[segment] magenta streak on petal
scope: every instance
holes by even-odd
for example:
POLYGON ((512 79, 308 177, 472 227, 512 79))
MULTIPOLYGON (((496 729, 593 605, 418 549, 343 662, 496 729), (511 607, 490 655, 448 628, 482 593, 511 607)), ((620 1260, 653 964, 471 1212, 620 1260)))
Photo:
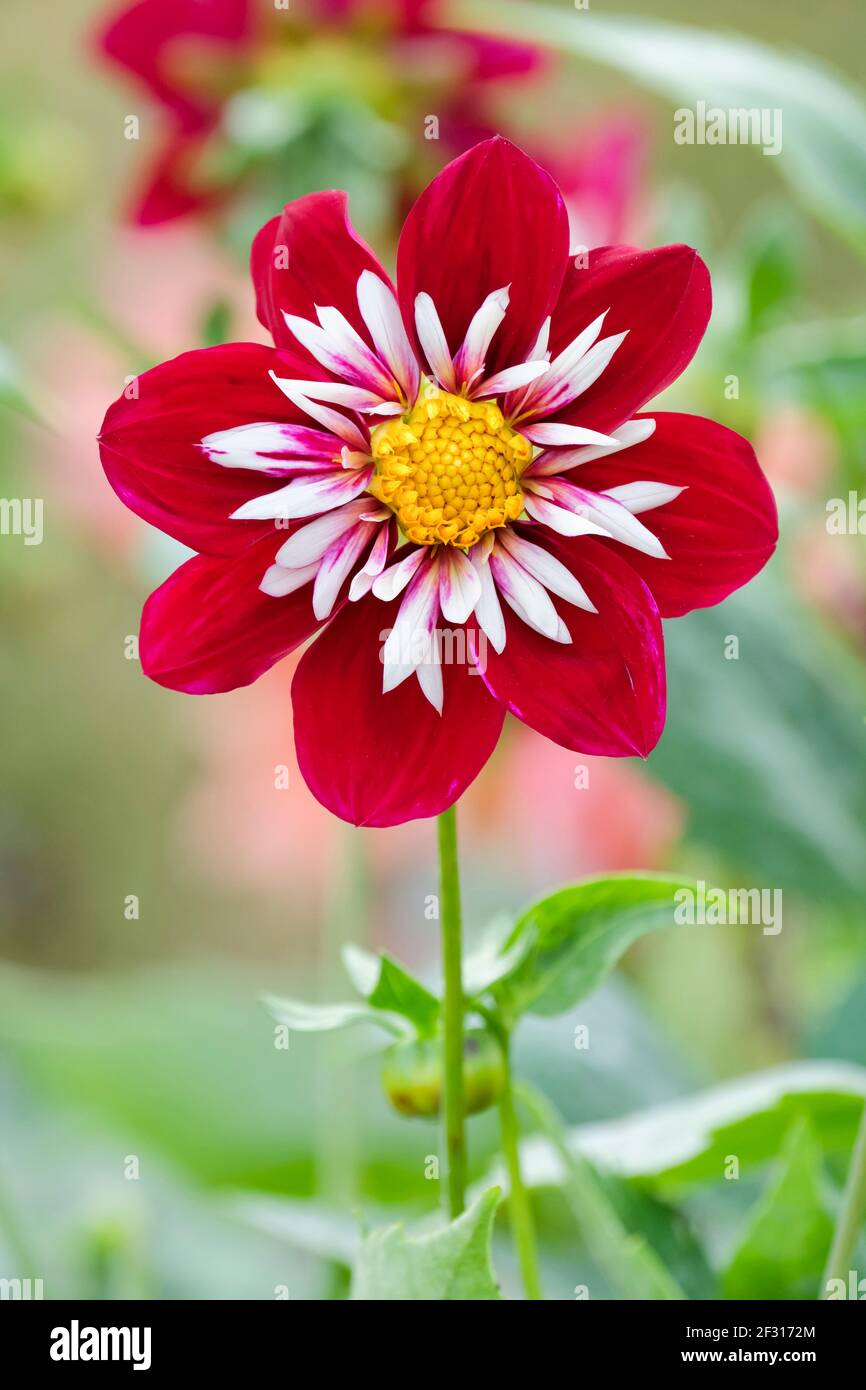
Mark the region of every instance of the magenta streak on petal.
POLYGON ((394 384, 371 351, 336 309, 316 308, 321 321, 321 326, 301 317, 289 314, 285 315, 287 325, 301 344, 312 354, 319 363, 345 383, 359 387, 382 398, 394 395, 394 384))
POLYGON ((559 617, 549 596, 543 586, 526 571, 519 563, 500 547, 496 546, 490 556, 490 567, 499 590, 512 608, 533 628, 552 640, 558 640, 561 624, 559 617))
POLYGON ((321 620, 330 616, 342 586, 377 529, 376 523, 360 522, 342 534, 324 554, 314 585, 313 594, 313 608, 316 617, 321 620))
POLYGON ((287 520, 312 516, 324 511, 333 509, 355 498, 367 488, 374 470, 370 469, 351 471, 344 470, 310 480, 296 479, 283 488, 251 499, 231 514, 234 519, 276 519, 287 520))
MULTIPOLYGON (((282 391, 297 407, 316 420, 351 448, 358 451, 369 450, 369 430, 364 422, 348 418, 339 411, 319 402, 315 402, 297 391, 291 392, 282 391)), ((272 370, 270 375, 275 384, 284 390, 280 380, 272 370)))
POLYGON ((381 360, 402 389, 408 403, 413 403, 417 396, 420 382, 420 369, 404 326, 396 298, 390 288, 373 272, 364 270, 359 277, 357 291, 359 309, 381 360))
POLYGON ((600 526, 614 539, 648 555, 664 559, 666 554, 663 546, 651 530, 642 523, 624 506, 611 497, 582 488, 571 482, 558 478, 548 478, 545 483, 554 503, 600 526))
POLYGON ((199 445, 211 460, 223 467, 240 468, 277 473, 302 467, 316 469, 333 465, 339 450, 339 442, 330 434, 298 425, 262 421, 241 425, 207 434, 199 445))

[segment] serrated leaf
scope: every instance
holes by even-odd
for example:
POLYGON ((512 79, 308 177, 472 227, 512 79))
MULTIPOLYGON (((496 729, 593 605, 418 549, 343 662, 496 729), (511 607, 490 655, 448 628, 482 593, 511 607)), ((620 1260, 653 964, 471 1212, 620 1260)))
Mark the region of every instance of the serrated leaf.
POLYGON ((512 1021, 525 1011, 546 1015, 564 1012, 597 987, 632 942, 649 931, 674 924, 675 892, 683 887, 683 880, 646 874, 602 877, 574 885, 537 902, 517 921, 508 944, 515 944, 526 932, 532 936, 531 947, 513 970, 499 981, 492 991, 502 1011, 512 1021))
POLYGON ((365 1004, 351 1003, 327 1003, 319 1004, 265 995, 262 1001, 275 1019, 293 1031, 302 1032, 324 1032, 338 1030, 357 1023, 371 1023, 398 1037, 405 1037, 408 1031, 402 1018, 365 1004))
MULTIPOLYGON (((736 1155, 741 1174, 775 1158, 787 1132, 798 1118, 806 1117, 818 1142, 826 1153, 847 1153, 853 1144, 866 1098, 866 1069, 848 1063, 805 1062, 776 1067, 620 1119, 572 1127, 567 1132, 567 1146, 603 1170, 650 1185, 658 1192, 673 1196, 696 1184, 723 1181, 729 1156, 736 1155)), ((526 1182, 534 1186, 560 1186, 566 1177, 560 1158, 547 1140, 529 1139, 520 1147, 526 1182)))
POLYGON ((463 985, 465 994, 470 997, 476 997, 490 990, 492 986, 508 977, 523 961, 534 943, 534 932, 528 927, 515 937, 512 920, 504 915, 491 923, 474 948, 465 955, 463 963, 463 985))
POLYGON ((789 1129, 774 1176, 752 1212, 745 1231, 728 1266, 723 1282, 724 1296, 729 1299, 805 1300, 815 1299, 832 1237, 833 1223, 824 1206, 821 1192, 822 1148, 804 1117, 789 1129))
POLYGON ((373 1009, 396 1013, 409 1020, 420 1035, 429 1036, 437 1030, 441 1008, 439 999, 384 951, 375 956, 354 945, 344 947, 343 958, 349 977, 373 1009))
POLYGON ((494 1187, 485 1192, 456 1220, 442 1229, 411 1236, 402 1225, 395 1225, 372 1233, 364 1239, 352 1283, 351 1298, 356 1301, 493 1301, 502 1298, 492 1269, 490 1251, 493 1223, 501 1192, 494 1187))
MULTIPOLYGON (((707 108, 783 111, 781 151, 763 161, 780 173, 816 217, 850 239, 861 253, 866 253, 866 108, 856 87, 827 64, 811 56, 786 53, 741 34, 726 34, 638 17, 576 14, 569 8, 509 0, 507 7, 487 0, 452 0, 450 19, 476 29, 535 41, 618 69, 661 96, 696 105, 701 100, 707 108)), ((754 155, 764 160, 759 146, 754 155)))

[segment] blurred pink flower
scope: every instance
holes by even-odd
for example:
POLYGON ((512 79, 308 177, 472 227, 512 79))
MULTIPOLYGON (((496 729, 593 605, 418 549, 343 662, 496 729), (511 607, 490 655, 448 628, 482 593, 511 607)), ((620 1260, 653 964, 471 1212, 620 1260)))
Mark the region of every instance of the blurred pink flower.
POLYGON ((824 492, 837 460, 837 451, 832 431, 815 412, 794 403, 786 403, 765 414, 759 425, 755 448, 770 481, 784 491, 815 496, 824 492))
MULTIPOLYGON (((189 719, 189 733, 201 760, 201 771, 179 807, 177 830, 178 854, 205 876, 231 888, 281 892, 291 885, 294 911, 320 906, 347 834, 338 821, 310 798, 294 761, 289 687, 299 658, 293 655, 252 686, 234 692, 228 700, 201 701, 189 719)), ((461 836, 466 857, 483 871, 488 864, 500 878, 510 870, 523 896, 578 875, 663 866, 683 830, 684 812, 676 798, 644 772, 626 763, 577 755, 536 737, 514 722, 499 753, 461 802, 461 836), (520 844, 520 856, 509 866, 501 863, 501 843, 520 844)), ((418 821, 392 828, 387 835, 365 832, 363 844, 369 870, 383 885, 398 873, 402 879, 433 866, 430 827, 418 821)))
POLYGON ((832 430, 816 412, 793 403, 787 403, 766 414, 760 425, 756 444, 768 476, 781 493, 799 504, 800 518, 795 514, 789 522, 789 533, 795 526, 798 532, 790 580, 800 596, 848 634, 860 647, 866 647, 866 579, 862 559, 862 540, 861 536, 832 534, 828 528, 826 505, 829 496, 839 493, 843 504, 847 495, 847 484, 835 482, 839 451, 832 430))
POLYGON ((535 739, 521 726, 512 724, 497 757, 466 795, 461 805, 464 831, 478 856, 499 864, 502 844, 520 845, 520 862, 514 866, 515 876, 528 891, 552 886, 571 877, 634 868, 654 869, 664 864, 683 829, 684 810, 674 796, 633 764, 573 753, 546 740, 535 739))
POLYGON ((641 188, 647 153, 646 129, 635 114, 615 110, 589 125, 575 126, 565 148, 550 149, 530 144, 530 151, 551 173, 564 195, 570 221, 572 246, 586 248, 641 241, 641 188))
POLYGON ((858 535, 837 535, 828 533, 824 517, 800 532, 797 540, 796 563, 792 577, 794 585, 805 599, 846 632, 862 649, 866 651, 866 574, 864 570, 862 549, 863 539, 858 535))

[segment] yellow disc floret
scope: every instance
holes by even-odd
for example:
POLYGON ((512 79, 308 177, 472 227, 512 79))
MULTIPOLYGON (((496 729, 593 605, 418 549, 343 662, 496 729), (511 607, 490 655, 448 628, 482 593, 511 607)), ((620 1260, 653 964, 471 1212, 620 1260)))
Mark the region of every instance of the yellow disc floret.
POLYGON ((368 491, 394 511, 404 535, 416 544, 446 544, 470 548, 487 532, 519 518, 524 502, 519 483, 520 474, 532 457, 532 444, 506 423, 500 409, 493 402, 474 402, 460 396, 437 391, 420 399, 409 413, 375 428, 371 441, 376 470, 368 491))

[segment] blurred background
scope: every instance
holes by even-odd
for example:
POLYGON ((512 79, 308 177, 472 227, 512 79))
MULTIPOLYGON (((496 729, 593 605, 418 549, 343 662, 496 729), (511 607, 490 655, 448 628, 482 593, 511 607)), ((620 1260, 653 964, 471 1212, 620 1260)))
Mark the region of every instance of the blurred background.
MULTIPOLYGON (((40 545, 4 524, 0 547, 3 654, 0 686, 0 1273, 29 1271, 56 1297, 342 1297, 358 1226, 436 1207, 423 1162, 436 1148, 436 1128, 391 1116, 379 1089, 376 1041, 360 1033, 277 1048, 260 993, 349 998, 337 961, 345 940, 385 947, 435 979, 438 936, 423 907, 436 886, 434 825, 364 832, 340 825, 311 799, 294 764, 288 660, 246 691, 195 701, 144 680, 133 644, 143 600, 185 553, 129 514, 104 482, 94 441, 105 409, 136 372, 192 346, 233 339, 263 341, 244 264, 250 234, 288 198, 319 187, 349 186, 356 224, 392 255, 402 210, 435 170, 480 134, 500 129, 550 166, 567 193, 576 243, 688 241, 713 271, 716 309, 710 334, 668 404, 719 419, 751 437, 779 498, 783 544, 761 579, 717 609, 668 624, 669 720, 647 765, 579 758, 514 724, 460 809, 467 930, 581 875, 626 868, 673 868, 719 885, 783 890, 784 929, 773 937, 746 925, 658 933, 632 950, 618 975, 572 1017, 529 1022, 518 1040, 517 1066, 548 1091, 570 1124, 609 1119, 792 1059, 866 1064, 866 518, 838 535, 828 525, 828 500, 866 497, 866 309, 861 169, 820 125, 825 80, 852 89, 866 39, 866 16, 844 0, 813 5, 728 0, 724 43, 740 34, 747 94, 755 39, 806 66, 797 84, 784 81, 786 150, 776 159, 754 148, 676 145, 673 112, 683 104, 635 30, 630 52, 477 62, 457 40, 401 32, 388 6, 328 26, 301 15, 293 42, 185 47, 171 75, 197 98, 186 116, 104 52, 101 38, 122 2, 70 0, 49 17, 25 0, 4 0, 0 52, 0 497, 43 501, 40 545), (576 1025, 591 1026, 592 1047, 575 1052, 576 1025)), ((591 1276, 599 1296, 615 1295, 552 1195, 542 1201, 546 1277, 552 1298, 591 1276)), ((754 1186, 707 1196, 686 1214, 705 1251, 730 1247, 754 1186)), ((719 10, 680 0, 593 4, 599 14, 715 28, 719 10)), ((485 1116, 471 1124, 474 1171, 483 1173, 497 1139, 485 1116)), ((713 1260, 688 1251, 690 1296, 713 1292, 713 1260)), ((507 1288, 513 1276, 506 1248, 498 1256, 507 1288)))

